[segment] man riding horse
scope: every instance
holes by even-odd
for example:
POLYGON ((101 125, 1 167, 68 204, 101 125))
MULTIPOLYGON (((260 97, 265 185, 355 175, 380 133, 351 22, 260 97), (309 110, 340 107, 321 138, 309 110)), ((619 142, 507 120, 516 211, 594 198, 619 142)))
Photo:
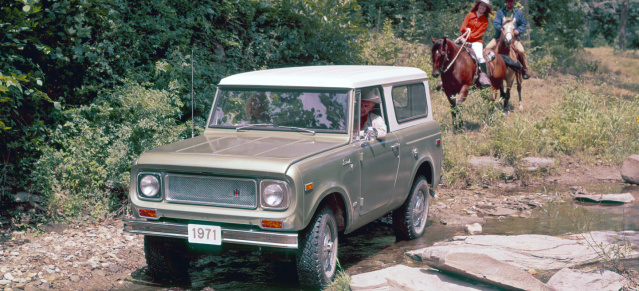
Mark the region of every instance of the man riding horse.
POLYGON ((520 60, 523 68, 523 79, 528 79, 530 76, 528 70, 527 62, 524 48, 520 40, 520 35, 525 32, 527 25, 522 12, 518 9, 514 7, 514 0, 506 0, 506 6, 498 10, 493 22, 493 26, 496 29, 494 38, 490 41, 486 47, 488 49, 493 49, 496 45, 497 41, 500 37, 501 29, 504 23, 510 21, 514 18, 516 18, 515 29, 514 33, 515 37, 513 45, 518 54, 520 60))

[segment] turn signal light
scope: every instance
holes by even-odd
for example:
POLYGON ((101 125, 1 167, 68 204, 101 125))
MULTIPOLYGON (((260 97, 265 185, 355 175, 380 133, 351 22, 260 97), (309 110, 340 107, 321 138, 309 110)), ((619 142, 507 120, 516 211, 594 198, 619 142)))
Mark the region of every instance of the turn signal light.
POLYGON ((157 214, 155 209, 141 209, 143 208, 139 209, 139 214, 142 218, 143 217, 157 218, 157 214))
POLYGON ((282 221, 276 220, 268 220, 262 219, 261 222, 263 228, 277 228, 281 229, 282 227, 282 221))
POLYGON ((305 184, 305 191, 309 191, 313 189, 314 185, 312 182, 311 183, 305 184))

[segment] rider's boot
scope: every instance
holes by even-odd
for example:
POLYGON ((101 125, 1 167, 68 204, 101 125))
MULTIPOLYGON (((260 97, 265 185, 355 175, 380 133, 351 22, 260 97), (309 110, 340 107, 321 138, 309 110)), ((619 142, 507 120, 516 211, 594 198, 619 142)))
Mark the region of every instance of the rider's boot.
POLYGON ((530 75, 527 68, 527 62, 525 53, 521 52, 522 53, 518 53, 523 69, 522 71, 522 75, 523 79, 527 79, 526 80, 530 78, 530 75))
POLYGON ((479 64, 480 68, 479 79, 480 87, 482 88, 486 87, 491 86, 490 80, 487 75, 486 72, 487 72, 486 63, 481 63, 479 64))

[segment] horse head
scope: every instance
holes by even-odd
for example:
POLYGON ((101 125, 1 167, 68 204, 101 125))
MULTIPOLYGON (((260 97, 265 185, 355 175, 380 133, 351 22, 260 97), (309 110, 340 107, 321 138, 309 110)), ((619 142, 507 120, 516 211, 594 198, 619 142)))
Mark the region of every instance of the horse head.
POLYGON ((449 61, 449 47, 450 47, 448 39, 446 38, 435 40, 431 35, 431 39, 433 43, 433 46, 431 50, 433 68, 432 75, 434 77, 438 77, 441 73, 441 68, 445 63, 449 61))
POLYGON ((515 16, 511 21, 507 22, 506 23, 506 18, 504 17, 502 22, 504 23, 501 29, 501 38, 507 45, 511 45, 515 35, 514 34, 516 20, 515 16))

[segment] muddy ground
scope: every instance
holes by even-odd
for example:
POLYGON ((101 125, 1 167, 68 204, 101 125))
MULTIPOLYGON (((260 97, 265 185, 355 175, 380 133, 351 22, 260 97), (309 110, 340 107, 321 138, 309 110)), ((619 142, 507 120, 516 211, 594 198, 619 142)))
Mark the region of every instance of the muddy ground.
MULTIPOLYGON (((122 220, 116 219, 95 224, 73 225, 47 225, 42 227, 43 232, 1 230, 0 237, 0 290, 38 290, 43 289, 66 290, 119 290, 180 289, 179 287, 153 285, 146 273, 146 263, 144 257, 142 237, 122 232, 122 220)), ((541 207, 551 199, 569 199, 569 191, 561 193, 538 192, 534 193, 515 192, 504 197, 503 192, 523 186, 517 181, 504 181, 495 183, 458 189, 437 188, 437 196, 431 205, 430 228, 441 230, 454 227, 456 232, 462 224, 503 218, 507 216, 530 217, 534 209, 541 207)), ((605 165, 588 166, 567 162, 561 164, 555 172, 533 183, 540 185, 564 185, 566 189, 582 184, 603 183, 623 183, 618 168, 605 165)), ((385 264, 370 258, 364 253, 354 253, 343 259, 347 272, 353 274, 381 267, 375 264, 385 264)), ((228 272, 217 276, 245 276, 252 273, 252 266, 259 268, 289 268, 278 265, 260 265, 262 260, 257 257, 237 265, 227 264, 222 271, 218 268, 215 272, 228 272)), ((266 279, 267 285, 282 281, 285 285, 297 290, 295 280, 277 277, 266 279)), ((372 253, 396 247, 394 241, 372 245, 372 253)), ((391 231, 382 220, 367 226, 367 232, 371 228, 382 227, 382 232, 391 231)), ((356 245, 358 233, 341 241, 342 254, 350 240, 356 245)), ((212 290, 204 280, 200 285, 194 284, 184 288, 212 290)), ((211 271, 206 268, 201 268, 204 277, 211 271)), ((263 274, 271 274, 273 270, 263 270, 263 274)), ((294 269, 285 271, 290 276, 294 269)))

